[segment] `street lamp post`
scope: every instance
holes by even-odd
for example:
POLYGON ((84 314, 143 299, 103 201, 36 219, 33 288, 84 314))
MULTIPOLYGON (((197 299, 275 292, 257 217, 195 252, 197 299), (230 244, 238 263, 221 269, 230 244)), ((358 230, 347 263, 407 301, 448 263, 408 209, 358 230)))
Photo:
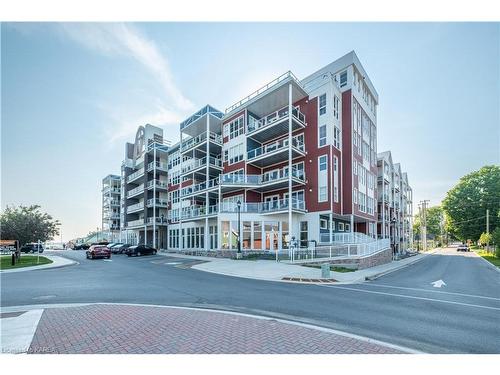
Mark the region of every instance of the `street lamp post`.
POLYGON ((241 247, 241 223, 240 219, 241 215, 241 201, 239 200, 237 201, 238 215, 238 242, 237 259, 241 259, 242 258, 241 247))

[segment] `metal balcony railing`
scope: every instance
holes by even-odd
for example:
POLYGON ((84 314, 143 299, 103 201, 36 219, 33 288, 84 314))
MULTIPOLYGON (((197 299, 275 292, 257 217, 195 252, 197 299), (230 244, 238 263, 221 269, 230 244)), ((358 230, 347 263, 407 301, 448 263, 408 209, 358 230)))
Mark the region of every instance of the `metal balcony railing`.
POLYGON ((148 199, 147 201, 147 205, 148 207, 152 207, 154 205, 158 207, 167 207, 168 205, 168 200, 164 199, 160 199, 158 198, 156 199, 148 199))
MULTIPOLYGON (((282 139, 284 140, 277 141, 270 144, 265 145, 252 150, 248 151, 247 156, 247 160, 250 161, 260 156, 273 153, 278 150, 285 149, 288 147, 288 139, 282 139)), ((292 148, 304 152, 305 150, 304 143, 292 137, 292 148)))
POLYGON ((142 202, 137 203, 129 206, 128 205, 126 209, 127 213, 131 213, 142 209, 144 208, 144 203, 142 202))
MULTIPOLYGON (((204 158, 196 159, 197 158, 193 159, 187 161, 183 163, 182 173, 184 174, 197 169, 201 167, 206 166, 207 161, 207 157, 202 157, 204 158)), ((211 156, 208 158, 210 165, 220 168, 222 168, 222 160, 211 156)))
MULTIPOLYGON (((271 125, 279 120, 283 119, 288 117, 288 106, 282 108, 279 110, 262 117, 261 119, 256 119, 250 116, 248 121, 247 128, 247 135, 253 132, 271 125)), ((305 115, 298 110, 295 106, 292 110, 292 115, 300 122, 305 125, 305 115)))
POLYGON ((182 219, 188 219, 195 218, 208 215, 216 214, 218 211, 218 205, 212 205, 208 207, 208 211, 207 212, 206 206, 193 206, 188 208, 183 209, 182 214, 182 219))
MULTIPOLYGON (((240 212, 251 213, 268 213, 272 212, 285 210, 289 208, 289 198, 284 199, 265 202, 242 202, 240 206, 240 212)), ((232 202, 221 202, 221 212, 227 212, 231 213, 238 212, 238 207, 236 203, 232 202)), ((298 210, 305 211, 305 201, 292 198, 292 209, 298 210)))
POLYGON ((139 220, 135 220, 127 222, 127 227, 131 227, 135 226, 142 225, 145 223, 144 219, 137 219, 139 220))

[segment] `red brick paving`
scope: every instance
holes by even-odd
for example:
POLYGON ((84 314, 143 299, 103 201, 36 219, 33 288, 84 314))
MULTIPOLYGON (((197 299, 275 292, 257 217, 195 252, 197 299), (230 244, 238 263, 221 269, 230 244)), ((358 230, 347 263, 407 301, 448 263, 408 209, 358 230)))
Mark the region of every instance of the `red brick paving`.
POLYGON ((44 310, 30 347, 29 353, 89 353, 130 354, 153 353, 188 354, 216 353, 221 354, 289 354, 402 353, 395 349, 374 343, 278 321, 210 311, 147 306, 115 305, 103 305, 99 304, 64 308, 52 308, 44 310))

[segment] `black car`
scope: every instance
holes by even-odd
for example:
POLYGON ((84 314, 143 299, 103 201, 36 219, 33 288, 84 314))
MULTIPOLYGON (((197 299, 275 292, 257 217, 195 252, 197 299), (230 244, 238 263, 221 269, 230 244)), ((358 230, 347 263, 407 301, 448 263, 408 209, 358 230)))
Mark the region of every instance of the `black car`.
POLYGON ((111 252, 114 254, 121 254, 126 253, 126 250, 132 245, 128 244, 118 244, 110 248, 111 252))
POLYGON ((30 243, 26 244, 20 248, 20 251, 24 253, 43 253, 44 249, 42 244, 39 245, 38 243, 30 243))
POLYGON ((91 245, 84 243, 80 244, 77 244, 73 246, 73 250, 87 250, 91 247, 89 246, 91 245))
POLYGON ((134 246, 129 246, 126 252, 129 257, 132 256, 151 255, 155 255, 158 251, 154 248, 149 246, 143 245, 138 245, 134 246))

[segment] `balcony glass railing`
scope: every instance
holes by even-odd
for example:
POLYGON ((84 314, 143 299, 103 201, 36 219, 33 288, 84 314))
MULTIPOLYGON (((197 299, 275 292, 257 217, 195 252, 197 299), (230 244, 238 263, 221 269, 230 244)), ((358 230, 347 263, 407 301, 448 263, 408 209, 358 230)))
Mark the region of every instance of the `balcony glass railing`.
POLYGON ((221 184, 230 185, 255 185, 260 183, 261 181, 261 175, 256 175, 238 174, 234 173, 234 174, 229 173, 231 174, 224 174, 220 176, 221 182, 221 184))
POLYGON ((144 190, 144 185, 141 185, 137 187, 129 191, 128 190, 127 197, 129 198, 135 195, 142 193, 144 190))
POLYGON ((147 205, 148 207, 152 207, 154 205, 160 207, 167 207, 168 205, 168 200, 164 199, 160 199, 156 198, 158 199, 148 199, 147 201, 147 205))
MULTIPOLYGON (((186 151, 193 147, 206 141, 207 139, 207 132, 205 132, 195 137, 190 138, 182 142, 181 147, 181 151, 186 151)), ((222 145, 222 136, 218 134, 211 132, 209 132, 209 140, 218 144, 222 145)))
MULTIPOLYGON (((282 119, 287 118, 289 113, 288 110, 288 106, 265 116, 260 119, 256 119, 250 116, 247 127, 247 132, 248 134, 252 132, 266 127, 282 119)), ((300 112, 297 108, 293 107, 292 112, 293 116, 302 123, 305 124, 305 118, 304 114, 300 112)))
MULTIPOLYGON (((269 183, 287 179, 288 177, 288 168, 283 168, 276 171, 271 172, 267 172, 262 175, 231 174, 225 174, 220 176, 221 184, 224 185, 257 185, 269 183)), ((305 181, 305 173, 303 169, 294 169, 292 171, 292 177, 293 177, 302 181, 305 181)))
MULTIPOLYGON (((187 173, 191 171, 195 170, 201 167, 206 166, 207 158, 208 157, 202 157, 204 158, 196 159, 191 159, 183 163, 182 173, 187 173)), ((214 157, 210 157, 208 158, 210 165, 217 167, 222 168, 222 160, 214 157)))
MULTIPOLYGON (((240 208, 240 212, 251 213, 266 213, 285 210, 289 208, 289 199, 284 199, 265 202, 245 202, 241 203, 240 208)), ((232 212, 230 213, 238 212, 238 207, 236 203, 232 202, 221 202, 221 212, 232 212)), ((292 209, 305 211, 305 201, 293 198, 292 199, 292 209)))
POLYGON ((147 185, 148 189, 150 189, 154 187, 158 188, 167 189, 168 187, 168 182, 155 179, 148 182, 147 185))
POLYGON ((144 175, 144 171, 143 170, 139 170, 131 174, 127 177, 127 182, 130 182, 144 175))
MULTIPOLYGON (((288 147, 288 139, 282 139, 284 140, 277 141, 270 144, 265 145, 249 151, 247 154, 247 160, 249 161, 262 155, 273 153, 278 150, 285 149, 288 147)), ((304 147, 304 143, 300 141, 295 138, 292 138, 292 147, 300 151, 304 152, 305 148, 304 147)))
POLYGON ((195 218, 208 215, 215 214, 218 212, 218 205, 212 205, 208 207, 208 214, 207 211, 206 206, 194 206, 187 208, 183 209, 182 215, 182 219, 188 219, 195 218))
POLYGON ((145 224, 144 219, 137 219, 139 220, 135 220, 127 222, 127 227, 131 227, 145 224))
POLYGON ((155 161, 157 162, 150 162, 148 165, 148 171, 150 171, 154 169, 156 163, 156 169, 165 170, 163 171, 168 171, 169 167, 167 163, 165 162, 155 161))
POLYGON ((218 185, 219 183, 219 178, 214 178, 214 179, 194 185, 188 186, 181 189, 181 197, 192 194, 200 192, 214 187, 218 185))
POLYGON ((143 202, 141 202, 128 206, 127 207, 127 213, 130 213, 144 208, 144 206, 143 202))

